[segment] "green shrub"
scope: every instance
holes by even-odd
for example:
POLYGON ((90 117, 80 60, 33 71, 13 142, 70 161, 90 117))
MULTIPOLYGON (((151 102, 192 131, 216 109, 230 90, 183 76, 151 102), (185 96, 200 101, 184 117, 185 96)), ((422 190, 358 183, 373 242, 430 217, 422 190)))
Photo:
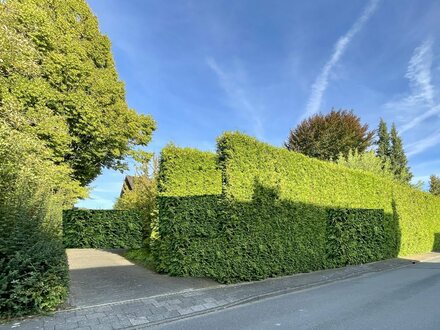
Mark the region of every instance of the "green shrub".
POLYGON ((55 205, 50 195, 44 195, 37 199, 28 192, 23 192, 16 188, 20 193, 14 197, 9 194, 8 203, 0 208, 0 319, 37 313, 52 311, 67 298, 69 280, 67 258, 58 233, 59 226, 48 222, 47 216, 48 208, 55 205))
POLYGON ((143 225, 144 221, 140 212, 133 210, 88 210, 74 209, 63 211, 63 222, 64 244, 66 248, 140 248, 142 244, 143 234, 143 225))
POLYGON ((65 165, 57 165, 49 160, 50 151, 37 139, 30 134, 16 130, 0 121, 0 200, 0 318, 7 318, 29 314, 52 311, 66 299, 68 292, 68 268, 66 256, 61 241, 62 209, 72 206, 77 197, 84 194, 84 190, 70 178, 71 171, 65 165))
POLYGON ((5 318, 49 311, 54 309, 67 298, 68 292, 69 280, 67 259, 64 248, 61 242, 50 235, 34 230, 28 230, 26 237, 20 237, 22 246, 16 250, 3 248, 0 252, 0 308, 1 312, 0 317, 5 318))
POLYGON ((182 150, 174 147, 163 152, 164 164, 173 163, 168 167, 162 167, 159 173, 162 194, 158 197, 159 217, 157 226, 159 242, 155 246, 159 269, 174 275, 211 277, 223 283, 257 279, 383 259, 397 256, 430 251, 439 243, 435 243, 435 234, 440 232, 440 199, 404 186, 390 179, 377 176, 366 171, 349 169, 333 163, 325 162, 259 142, 253 138, 237 133, 227 133, 218 139, 218 156, 189 149, 182 150), (216 180, 208 181, 217 169, 221 168, 221 184, 216 180), (210 182, 209 189, 205 192, 206 182, 210 182))

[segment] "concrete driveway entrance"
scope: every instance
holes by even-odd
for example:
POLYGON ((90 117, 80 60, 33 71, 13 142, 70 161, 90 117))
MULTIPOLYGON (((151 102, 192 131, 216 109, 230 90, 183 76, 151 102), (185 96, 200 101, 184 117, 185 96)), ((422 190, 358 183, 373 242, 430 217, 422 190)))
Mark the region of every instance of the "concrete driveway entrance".
POLYGON ((134 264, 121 256, 123 251, 119 250, 77 249, 66 249, 69 264, 71 283, 71 291, 68 303, 74 307, 83 307, 148 297, 194 289, 205 288, 219 285, 216 282, 205 279, 172 277, 165 275, 158 274, 143 267, 134 264))

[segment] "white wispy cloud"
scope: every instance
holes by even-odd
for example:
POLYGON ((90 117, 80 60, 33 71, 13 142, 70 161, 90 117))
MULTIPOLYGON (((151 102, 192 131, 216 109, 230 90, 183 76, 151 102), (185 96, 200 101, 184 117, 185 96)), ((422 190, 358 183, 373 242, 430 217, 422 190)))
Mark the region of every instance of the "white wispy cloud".
POLYGON ((413 128, 425 120, 431 117, 440 113, 440 105, 437 105, 427 110, 423 113, 413 118, 407 118, 405 123, 402 127, 400 131, 402 133, 403 133, 413 128))
POLYGON ((409 110, 409 114, 404 117, 405 123, 401 128, 400 132, 403 133, 413 128, 429 118, 440 113, 440 105, 435 103, 435 89, 432 82, 433 43, 433 39, 428 39, 415 49, 409 63, 405 76, 409 81, 411 91, 409 95, 405 96, 399 100, 388 102, 385 106, 388 108, 394 109, 401 114, 409 110), (418 112, 414 117, 413 112, 416 109, 418 112))
POLYGON ((434 133, 427 137, 423 139, 408 145, 406 149, 406 150, 408 157, 410 157, 420 153, 436 145, 440 142, 440 130, 436 130, 434 133))
POLYGON ((240 78, 238 80, 236 74, 230 74, 221 68, 215 59, 207 57, 206 62, 209 67, 216 75, 222 88, 227 95, 230 105, 235 109, 251 120, 254 132, 257 137, 261 138, 263 134, 263 125, 261 120, 259 107, 255 105, 240 78))
MULTIPOLYGON (((414 128, 429 119, 440 114, 440 105, 437 98, 435 87, 433 84, 433 40, 429 38, 420 45, 414 49, 412 57, 409 61, 405 78, 409 80, 410 93, 397 100, 394 100, 385 104, 386 107, 394 110, 403 117, 404 123, 401 127, 400 133, 403 133, 414 128)), ((431 134, 407 146, 406 148, 408 157, 416 155, 440 143, 440 130, 436 130, 431 134)))
POLYGON ((323 95, 327 88, 331 72, 334 67, 339 61, 348 46, 355 35, 361 30, 364 25, 373 14, 378 6, 379 0, 370 0, 360 16, 347 32, 347 33, 339 38, 334 47, 332 55, 323 68, 312 86, 312 90, 307 105, 305 114, 302 116, 305 118, 316 113, 320 110, 323 95))
POLYGON ((431 107, 434 103, 434 88, 432 84, 431 69, 432 65, 433 53, 432 49, 433 45, 432 39, 428 39, 423 44, 416 48, 412 57, 410 60, 405 77, 409 79, 411 86, 414 91, 414 93, 405 100, 410 106, 414 104, 425 103, 431 107))

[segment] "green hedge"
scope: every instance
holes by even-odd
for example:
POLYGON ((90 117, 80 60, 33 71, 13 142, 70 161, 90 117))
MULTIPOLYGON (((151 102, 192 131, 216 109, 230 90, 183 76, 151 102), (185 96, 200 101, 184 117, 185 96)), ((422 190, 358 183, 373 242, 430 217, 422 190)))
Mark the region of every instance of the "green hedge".
POLYGON ((388 241, 390 240, 384 225, 386 222, 383 210, 365 209, 329 209, 327 216, 327 223, 326 240, 327 238, 326 251, 328 265, 332 267, 339 267, 347 265, 366 263, 384 259, 390 256, 386 254, 388 241))
POLYGON ((144 220, 139 212, 131 210, 88 210, 75 209, 71 210, 67 210, 63 212, 63 232, 64 244, 66 248, 140 248, 142 244, 143 234, 143 226, 144 220))
POLYGON ((214 278, 218 278, 219 269, 216 261, 217 253, 225 250, 226 246, 222 245, 225 238, 220 217, 222 213, 222 200, 220 195, 208 195, 204 196, 173 197, 169 196, 162 196, 158 198, 159 216, 159 244, 154 245, 153 253, 156 263, 155 268, 159 271, 165 271, 171 275, 188 276, 206 276, 214 278))
MULTIPOLYGON (((179 148, 173 145, 169 145, 162 149, 160 157, 158 183, 158 202, 159 216, 154 223, 150 246, 156 263, 155 268, 160 271, 165 271, 178 275, 174 270, 185 266, 178 257, 180 252, 174 245, 186 240, 184 235, 179 235, 179 230, 185 227, 185 220, 181 224, 173 214, 174 197, 178 201, 187 200, 178 198, 180 196, 184 197, 202 195, 210 195, 203 201, 193 206, 197 209, 192 211, 199 216, 189 216, 195 220, 207 219, 203 215, 205 202, 209 204, 206 210, 216 209, 216 198, 211 202, 212 196, 221 194, 222 178, 222 173, 217 164, 217 154, 205 152, 190 148, 179 148), (171 200, 164 197, 172 196, 171 200), (172 266, 176 262, 179 266, 172 266), (165 212, 161 217, 160 212, 165 212)), ((175 214, 184 217, 188 214, 175 214)), ((214 220, 216 216, 209 213, 214 220)))
POLYGON ((396 185, 394 192, 394 203, 395 213, 398 218, 400 228, 401 242, 399 255, 403 256, 431 251, 440 249, 440 242, 434 238, 440 233, 440 197, 427 193, 412 189, 408 187, 396 185))
POLYGON ((392 256, 385 226, 385 218, 382 210, 364 210, 330 209, 305 204, 279 200, 276 193, 261 186, 251 202, 235 202, 227 201, 221 196, 159 197, 161 245, 159 270, 165 271, 172 275, 202 277, 209 277, 225 283, 263 279, 272 276, 277 276, 384 259, 392 256), (328 228, 340 221, 345 221, 343 228, 336 226, 332 229, 328 228), (355 241, 350 240, 360 234, 355 241), (363 242, 369 242, 364 247, 363 242))
POLYGON ((349 169, 333 163, 325 162, 279 148, 262 143, 251 137, 236 133, 226 133, 220 138, 218 143, 222 162, 224 182, 223 189, 227 198, 238 200, 248 200, 252 198, 255 181, 263 182, 266 187, 274 187, 280 191, 280 198, 290 200, 332 208, 359 208, 384 209, 388 223, 385 228, 388 232, 393 233, 392 237, 395 250, 394 254, 402 256, 430 251, 435 248, 435 234, 440 232, 440 198, 364 171, 349 169))
MULTIPOLYGON (((16 185, 7 191, 8 196, 0 195, 0 320, 32 314, 44 313, 55 310, 68 297, 69 283, 68 266, 66 254, 62 243, 61 234, 62 206, 60 195, 56 196, 48 191, 47 187, 42 188, 43 193, 30 189, 32 182, 26 179, 14 181, 16 185)), ((48 183, 37 177, 41 186, 48 183)))
POLYGON ((336 164, 321 161, 259 142, 253 138, 237 133, 227 133, 218 139, 218 156, 189 149, 184 152, 175 147, 162 154, 167 164, 168 159, 181 159, 179 163, 173 163, 172 172, 167 168, 160 174, 162 182, 161 191, 165 192, 159 198, 159 225, 160 252, 156 254, 161 270, 180 276, 207 276, 222 282, 232 282, 257 279, 383 259, 406 254, 431 251, 435 245, 434 237, 440 230, 440 199, 363 171, 348 169, 336 164), (213 169, 221 168, 221 184, 216 180, 211 182, 208 192, 204 193, 204 185, 213 173, 203 169, 213 169), (195 168, 200 181, 191 180, 195 168), (191 184, 188 190, 188 180, 191 184))
MULTIPOLYGON (((62 217, 62 210, 71 207, 85 191, 79 184, 71 179, 71 169, 66 165, 57 165, 50 160, 52 156, 43 143, 30 133, 10 127, 0 119, 0 316, 0 320, 31 314, 44 313, 57 309, 65 300, 68 294, 68 264, 61 237, 62 217)), ((17 113, 13 112, 14 118, 19 118, 17 113)), ((0 106, 2 114, 5 109, 0 106)))

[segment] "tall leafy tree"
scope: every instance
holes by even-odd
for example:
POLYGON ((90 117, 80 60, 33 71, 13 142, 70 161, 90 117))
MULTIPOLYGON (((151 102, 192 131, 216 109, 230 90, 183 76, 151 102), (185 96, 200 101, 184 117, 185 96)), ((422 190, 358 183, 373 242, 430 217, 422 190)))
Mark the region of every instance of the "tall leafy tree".
POLYGON ((398 134, 395 124, 393 123, 391 130, 390 136, 391 144, 390 159, 391 169, 394 174, 395 179, 404 183, 410 183, 413 176, 410 170, 405 152, 404 152, 402 140, 398 134))
POLYGON ((34 135, 43 141, 52 151, 52 160, 58 163, 67 163, 73 170, 73 177, 85 185, 89 183, 101 172, 102 168, 122 169, 127 168, 124 160, 136 147, 145 145, 150 141, 155 124, 151 116, 139 115, 126 104, 124 84, 118 78, 111 52, 111 45, 109 39, 100 33, 97 20, 84 0, 8 0, 0 3, 0 115, 9 125, 14 126, 16 119, 8 109, 15 109, 24 117, 26 125, 21 125, 20 129, 34 135))
POLYGON ((430 177, 429 188, 429 192, 435 195, 440 196, 440 177, 439 177, 435 175, 431 175, 430 177))
POLYGON ((346 157, 342 153, 337 160, 337 163, 343 166, 355 169, 358 169, 374 173, 381 176, 390 178, 394 178, 394 176, 390 169, 390 165, 389 161, 383 162, 381 158, 375 155, 374 150, 367 151, 363 153, 360 153, 356 150, 351 150, 346 157))
POLYGON ((288 150, 300 152, 308 156, 318 158, 324 160, 336 160, 341 152, 346 157, 351 149, 356 150, 361 153, 365 151, 372 143, 374 132, 370 131, 367 124, 362 124, 359 117, 355 115, 352 111, 345 110, 333 111, 325 115, 321 114, 317 114, 303 121, 294 129, 290 133, 285 146, 288 150))
MULTIPOLYGON (((134 209, 140 211, 144 219, 144 237, 148 239, 151 234, 152 224, 158 213, 156 200, 157 192, 158 158, 150 154, 150 159, 146 158, 140 162, 139 162, 136 170, 136 174, 133 178, 133 190, 125 190, 124 194, 117 199, 114 205, 114 209, 134 209)), ((147 241, 145 245, 148 246, 147 241)))
MULTIPOLYGON (((52 150, 44 146, 43 141, 37 138, 34 134, 16 129, 0 118, 0 284, 0 319, 54 310, 68 295, 68 270, 65 252, 61 241, 62 223, 62 210, 73 206, 78 197, 86 197, 86 188, 80 186, 79 182, 71 179, 72 169, 65 164, 55 164, 52 160, 52 150)), ((10 112, 11 118, 15 118, 14 125, 19 126, 26 123, 19 113, 10 112)), ((2 112, 9 110, 1 107, 2 112)))

